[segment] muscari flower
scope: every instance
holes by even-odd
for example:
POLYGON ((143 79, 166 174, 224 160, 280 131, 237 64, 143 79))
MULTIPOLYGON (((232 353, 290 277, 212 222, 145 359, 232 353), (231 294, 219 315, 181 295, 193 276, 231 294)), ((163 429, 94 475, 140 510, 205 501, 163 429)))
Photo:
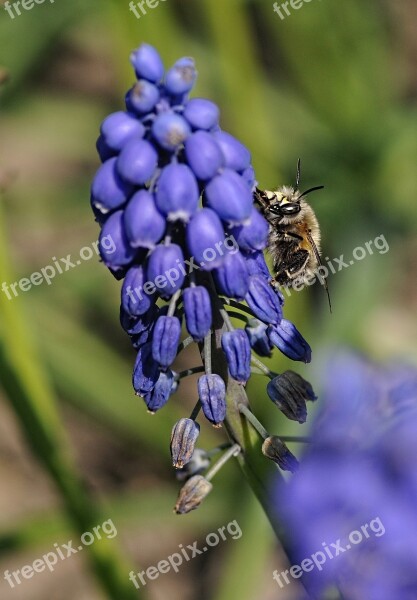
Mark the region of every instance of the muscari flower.
MULTIPOLYGON (((221 130, 219 107, 209 99, 189 97, 198 75, 192 58, 181 58, 166 72, 157 50, 143 43, 130 57, 137 80, 125 95, 126 109, 111 114, 102 123, 97 148, 102 163, 91 185, 91 205, 101 230, 100 240, 112 240, 112 244, 100 244, 101 259, 117 279, 124 279, 121 292, 121 323, 137 352, 133 375, 135 393, 143 398, 150 412, 160 410, 176 390, 183 375, 171 371, 177 355, 189 341, 181 342, 181 318, 191 339, 201 344, 204 374, 198 384, 199 399, 191 420, 193 424, 200 408, 212 425, 219 426, 225 418, 227 381, 229 377, 244 385, 250 377, 252 349, 262 355, 270 355, 274 344, 292 359, 309 361, 311 350, 292 324, 282 319, 283 296, 272 284, 272 278, 263 256, 270 226, 254 206, 253 193, 256 183, 249 150, 231 134, 221 130), (235 329, 227 313, 237 307, 246 323, 245 313, 257 317, 257 324, 235 329), (221 375, 212 371, 212 352, 217 352, 226 366, 221 375)), ((177 429, 174 446, 178 465, 192 458, 192 440, 196 431, 196 423, 190 431, 177 429)), ((202 368, 189 368, 190 373, 202 368)))
POLYGON ((262 447, 262 451, 265 456, 276 463, 282 470, 294 472, 298 469, 298 462, 296 458, 281 439, 277 436, 269 436, 264 441, 262 447))
POLYGON ((303 423, 306 421, 307 413, 306 401, 315 401, 317 398, 314 393, 312 386, 298 374, 292 371, 287 371, 273 378, 267 385, 267 392, 270 399, 274 402, 287 418, 303 423))
POLYGON ((201 503, 211 491, 214 486, 201 475, 193 475, 180 490, 179 496, 174 510, 178 514, 185 514, 198 508, 201 503))
POLYGON ((260 320, 254 318, 249 320, 245 327, 245 330, 248 336, 251 347, 258 355, 266 357, 270 357, 272 353, 272 349, 273 347, 267 335, 268 326, 260 320))
POLYGON ((195 444, 198 438, 200 429, 199 425, 193 419, 181 418, 174 426, 171 435, 171 455, 174 468, 180 469, 189 463, 194 453, 195 444))
POLYGON ((333 558, 324 560, 320 570, 314 569, 308 576, 308 586, 315 597, 324 597, 326 590, 337 585, 345 598, 373 600, 412 599, 416 597, 417 583, 417 553, 412 532, 417 531, 417 469, 414 458, 417 448, 417 371, 412 368, 391 365, 381 368, 354 354, 344 353, 333 358, 329 365, 323 405, 313 425, 311 443, 301 462, 300 467, 288 486, 276 485, 275 509, 282 511, 294 537, 296 554, 301 560, 318 552, 326 552, 325 545, 333 554, 333 558), (338 541, 343 551, 336 553, 334 544, 338 541))
POLYGON ((226 414, 226 388, 223 380, 218 374, 207 374, 200 377, 198 381, 198 393, 204 415, 214 426, 220 426, 224 419, 226 414))

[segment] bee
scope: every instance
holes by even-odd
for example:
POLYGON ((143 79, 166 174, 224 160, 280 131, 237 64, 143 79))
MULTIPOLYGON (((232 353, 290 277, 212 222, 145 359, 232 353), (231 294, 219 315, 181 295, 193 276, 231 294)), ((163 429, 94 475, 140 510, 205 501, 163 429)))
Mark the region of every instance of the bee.
MULTIPOLYGON (((261 206, 261 211, 270 225, 270 231, 268 245, 268 250, 273 259, 275 273, 275 278, 273 282, 281 286, 291 288, 295 281, 307 283, 309 278, 314 275, 322 264, 320 257, 320 228, 315 213, 305 199, 308 194, 324 188, 324 186, 313 187, 301 193, 299 189, 301 166, 300 158, 297 164, 296 187, 283 186, 274 191, 256 189, 254 193, 254 200, 261 206)), ((331 304, 327 281, 323 279, 328 299, 330 311, 331 311, 331 304)))

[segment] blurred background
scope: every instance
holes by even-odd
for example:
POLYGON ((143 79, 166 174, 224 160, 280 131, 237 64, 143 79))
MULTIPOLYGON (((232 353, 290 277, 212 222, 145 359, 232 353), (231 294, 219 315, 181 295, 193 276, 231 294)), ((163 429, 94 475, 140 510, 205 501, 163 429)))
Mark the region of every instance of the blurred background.
MULTIPOLYGON (((100 122, 109 113, 123 108, 124 92, 133 82, 128 53, 144 41, 156 45, 168 67, 183 54, 195 57, 199 74, 195 95, 211 98, 222 108, 221 126, 242 140, 251 150, 260 188, 294 183, 297 157, 302 159, 302 187, 325 184, 325 190, 310 197, 323 231, 323 257, 352 259, 355 248, 364 247, 363 259, 329 277, 334 314, 330 315, 324 290, 318 285, 286 299, 286 317, 294 321, 313 347, 313 363, 297 370, 319 390, 327 353, 335 346, 350 344, 377 359, 399 356, 417 364, 417 236, 417 5, 411 0, 310 1, 281 20, 270 0, 165 0, 137 20, 126 0, 60 0, 40 4, 12 19, 2 6, 0 13, 0 282, 13 283, 70 254, 75 257, 97 239, 98 229, 89 207, 89 184, 99 164, 94 147, 100 122), (383 251, 367 252, 365 244, 384 235, 383 251)), ((0 598, 4 600, 204 599, 213 600, 296 599, 296 586, 280 590, 271 575, 284 564, 268 523, 236 465, 230 464, 215 478, 215 489, 199 510, 181 518, 172 513, 179 485, 170 466, 169 443, 171 427, 180 416, 187 416, 195 401, 195 381, 191 379, 157 416, 148 416, 144 403, 133 394, 130 377, 135 355, 118 322, 119 285, 95 256, 76 267, 9 300, 5 292, 0 293, 0 598), (238 541, 230 538, 209 552, 137 590, 128 579, 129 570, 140 571, 236 518, 244 534, 238 541), (116 539, 94 543, 87 552, 58 563, 54 572, 42 572, 12 589, 2 574, 20 568, 110 518, 119 531, 116 539)), ((265 396, 266 379, 254 375, 247 389, 254 411, 274 434, 308 434, 308 425, 288 424, 265 396)), ((209 449, 226 438, 204 423, 199 445, 209 449)), ((177 362, 178 370, 199 363, 195 348, 189 347, 177 362)), ((294 367, 278 353, 271 363, 277 371, 294 367)), ((290 446, 299 455, 300 445, 290 446)))

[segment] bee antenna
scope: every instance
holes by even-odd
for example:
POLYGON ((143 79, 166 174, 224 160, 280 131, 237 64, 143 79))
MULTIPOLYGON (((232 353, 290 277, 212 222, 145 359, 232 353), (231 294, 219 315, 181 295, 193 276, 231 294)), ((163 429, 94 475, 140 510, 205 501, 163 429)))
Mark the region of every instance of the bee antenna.
POLYGON ((307 190, 301 194, 298 198, 298 200, 303 197, 315 191, 319 190, 324 189, 324 186, 316 186, 307 190))
POLYGON ((301 170, 301 160, 302 159, 298 158, 297 165, 296 183, 296 189, 299 189, 300 178, 301 170))
POLYGON ((332 307, 330 295, 329 290, 327 283, 327 281, 325 281, 325 290, 327 295, 329 307, 330 313, 332 313, 332 307))

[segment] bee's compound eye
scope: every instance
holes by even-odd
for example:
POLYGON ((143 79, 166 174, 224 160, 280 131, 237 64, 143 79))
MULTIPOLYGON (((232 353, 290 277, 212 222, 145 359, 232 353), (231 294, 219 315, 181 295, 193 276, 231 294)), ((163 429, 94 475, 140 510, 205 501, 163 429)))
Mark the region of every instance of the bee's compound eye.
POLYGON ((268 211, 274 214, 279 215, 281 214, 281 208, 277 205, 273 205, 268 207, 268 211))
POLYGON ((282 206, 280 210, 281 210, 282 214, 290 215, 293 214, 297 214, 301 209, 300 205, 297 203, 288 203, 283 206, 282 206))

